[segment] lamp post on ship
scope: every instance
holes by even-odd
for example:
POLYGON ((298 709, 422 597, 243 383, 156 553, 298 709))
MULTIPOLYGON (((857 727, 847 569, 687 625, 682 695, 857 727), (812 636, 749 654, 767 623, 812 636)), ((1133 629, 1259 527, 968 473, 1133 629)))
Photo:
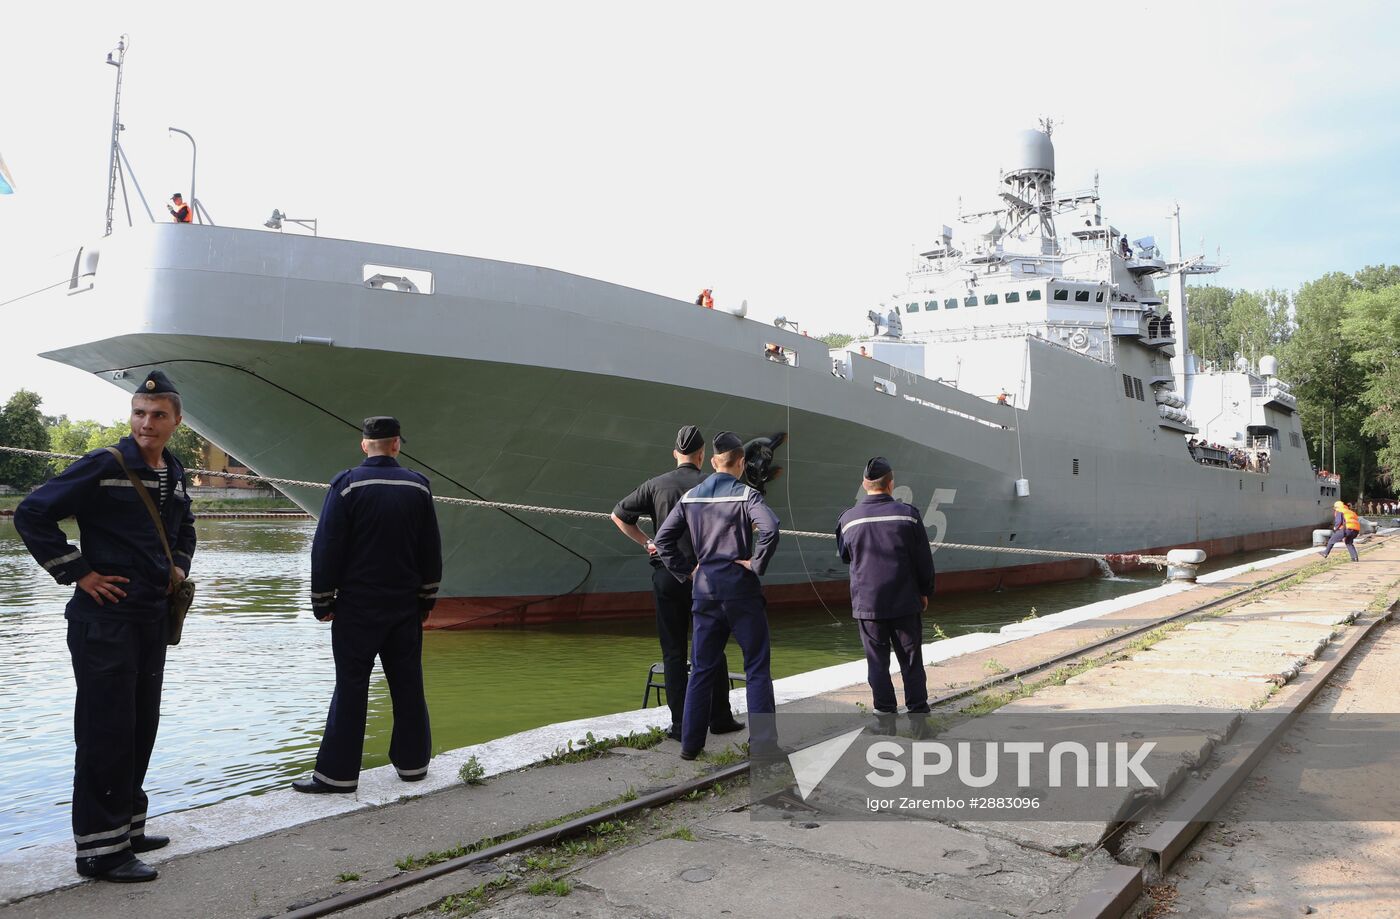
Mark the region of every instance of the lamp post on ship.
POLYGON ((192 160, 190 190, 190 205, 193 216, 202 223, 199 213, 200 209, 196 193, 197 145, 192 135, 181 129, 174 127, 168 127, 168 132, 177 133, 186 137, 192 145, 192 160))

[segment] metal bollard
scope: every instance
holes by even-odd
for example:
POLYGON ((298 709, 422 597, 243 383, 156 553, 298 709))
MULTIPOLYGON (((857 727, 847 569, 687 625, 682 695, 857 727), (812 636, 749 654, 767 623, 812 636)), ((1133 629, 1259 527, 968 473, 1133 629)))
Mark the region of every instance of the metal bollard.
POLYGON ((1196 580, 1198 566, 1206 560, 1206 553, 1199 549, 1174 549, 1167 552, 1167 580, 1172 581, 1185 581, 1192 582, 1196 580))

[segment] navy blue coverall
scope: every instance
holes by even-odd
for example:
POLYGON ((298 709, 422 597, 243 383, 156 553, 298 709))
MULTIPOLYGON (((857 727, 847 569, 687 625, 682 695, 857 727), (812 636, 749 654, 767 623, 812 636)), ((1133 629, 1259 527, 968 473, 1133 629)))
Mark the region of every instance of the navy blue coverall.
POLYGON ((750 719, 751 744, 755 747, 776 744, 776 734, 771 721, 775 708, 770 666, 770 647, 766 608, 759 580, 779 543, 779 521, 758 492, 727 473, 716 473, 685 494, 657 531, 653 540, 663 564, 679 581, 693 578, 692 599, 694 664, 687 689, 682 729, 682 752, 694 753, 702 749, 711 718, 711 689, 714 681, 725 679, 723 649, 732 631, 744 656, 748 710, 751 716, 770 716, 750 719), (685 549, 683 535, 689 535, 694 554, 685 549), (741 559, 751 562, 748 567, 738 564, 741 559))
MULTIPOLYGON (((67 638, 77 688, 74 723, 76 747, 72 819, 78 861, 100 873, 131 859, 131 840, 144 835, 149 801, 143 785, 158 727, 166 651, 170 565, 147 509, 117 461, 103 449, 87 454, 25 498, 15 512, 14 524, 30 553, 61 584, 72 584, 91 572, 128 578, 123 599, 101 605, 80 588, 66 604, 67 638), (82 550, 70 544, 58 521, 76 516, 82 550)), ((169 486, 162 502, 159 480, 130 436, 116 444, 128 468, 144 483, 160 510, 176 564, 188 574, 196 540, 191 503, 184 486, 184 468, 167 449, 163 454, 169 486)))
POLYGON ((922 656, 922 598, 931 597, 934 589, 934 565, 926 531, 919 510, 886 494, 868 494, 839 518, 836 529, 837 545, 841 558, 851 566, 850 588, 853 614, 860 627, 876 712, 896 713, 897 701, 888 668, 892 649, 899 664, 908 712, 921 713, 929 712, 926 678, 922 656))
POLYGON ((358 467, 342 472, 333 480, 324 503, 312 547, 312 611, 321 621, 333 614, 332 641, 337 680, 313 777, 323 783, 349 789, 358 785, 366 723, 369 683, 375 657, 379 657, 390 691, 394 722, 388 756, 402 779, 413 780, 426 774, 431 754, 431 737, 421 664, 422 624, 436 599, 442 569, 440 537, 428 479, 387 456, 370 456, 358 467))

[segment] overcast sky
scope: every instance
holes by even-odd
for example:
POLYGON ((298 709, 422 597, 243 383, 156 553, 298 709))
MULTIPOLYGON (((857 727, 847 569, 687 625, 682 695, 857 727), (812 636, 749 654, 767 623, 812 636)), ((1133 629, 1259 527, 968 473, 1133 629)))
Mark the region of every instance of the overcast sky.
MULTIPOLYGON (((722 306, 745 298, 760 319, 783 313, 814 333, 861 330, 866 310, 902 287, 913 248, 926 248, 963 199, 969 208, 990 203, 1015 132, 1053 117, 1060 188, 1085 187, 1099 172, 1106 219, 1133 236, 1166 238, 1171 203, 1181 202, 1188 250, 1221 251, 1232 265, 1218 280, 1233 287, 1292 287, 1320 273, 1400 260, 1400 72, 1392 60, 1400 13, 1386 4, 1082 3, 554 3, 9 3, 0 32, 0 149, 18 189, 0 200, 0 266, 3 276, 102 234, 114 70, 102 62, 122 32, 131 34, 123 101, 124 145, 152 205, 189 186, 189 144, 166 127, 187 129, 199 143, 198 194, 218 224, 259 227, 273 209, 320 220, 321 234, 544 265, 687 299, 709 285, 722 306)), ((113 386, 32 356, 56 317, 1 306, 0 400, 22 385, 42 393, 47 412, 107 418, 123 415, 125 399, 113 386)))

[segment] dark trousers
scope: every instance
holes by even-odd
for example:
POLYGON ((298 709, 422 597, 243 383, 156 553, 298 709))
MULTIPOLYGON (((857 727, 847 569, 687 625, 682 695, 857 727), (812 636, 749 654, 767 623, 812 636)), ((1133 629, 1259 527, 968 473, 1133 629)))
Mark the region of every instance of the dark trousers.
POLYGON ((130 840, 144 834, 148 801, 143 785, 158 727, 166 650, 166 622, 136 623, 118 621, 68 622, 67 638, 77 689, 74 722, 76 753, 72 809, 72 821, 78 860, 94 859, 88 866, 102 871, 131 859, 130 840))
POLYGON ((904 685, 905 702, 909 712, 929 713, 926 677, 922 656, 922 616, 916 614, 892 619, 857 619, 868 666, 868 681, 872 689, 874 706, 876 712, 893 713, 897 711, 897 701, 889 669, 891 651, 897 660, 904 685))
MULTIPOLYGON (((691 605, 691 584, 679 582, 666 568, 653 569, 653 588, 658 636, 663 660, 666 698, 673 724, 682 725, 689 676, 690 658, 687 652, 692 626, 691 605)), ((729 702, 728 661, 721 652, 722 676, 713 682, 709 723, 724 722, 733 718, 729 702)))
POLYGON ((388 756, 401 777, 412 778, 426 773, 431 754, 429 715, 425 698, 421 660, 422 644, 422 620, 418 611, 383 618, 338 611, 332 623, 332 643, 337 681, 316 763, 315 778, 338 787, 355 787, 358 783, 366 724, 369 683, 375 657, 379 658, 390 690, 394 720, 388 756))
POLYGON ((770 646, 765 600, 760 596, 729 600, 696 600, 693 607, 694 637, 694 662, 687 691, 682 730, 682 748, 687 751, 697 751, 703 748, 707 731, 710 724, 713 686, 716 681, 727 680, 727 669, 723 651, 729 636, 733 634, 743 652, 745 672, 751 747, 776 744, 776 735, 772 725, 775 709, 774 694, 770 670, 770 646))
POLYGON ((1332 531, 1322 555, 1326 558, 1336 543, 1343 541, 1353 561, 1359 561, 1359 557, 1353 543, 1355 538, 1359 535, 1359 531, 1350 529, 1338 529, 1332 531))

